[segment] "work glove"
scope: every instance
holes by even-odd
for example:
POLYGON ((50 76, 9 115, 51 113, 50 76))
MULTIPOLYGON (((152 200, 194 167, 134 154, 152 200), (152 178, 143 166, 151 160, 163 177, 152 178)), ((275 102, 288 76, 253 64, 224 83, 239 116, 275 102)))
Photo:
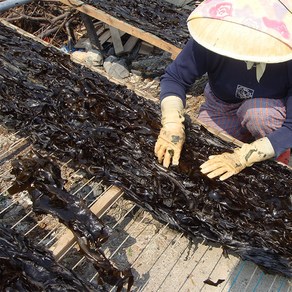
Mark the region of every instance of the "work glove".
POLYGON ((266 138, 261 138, 255 141, 250 144, 245 144, 240 148, 236 148, 233 153, 225 153, 218 155, 210 156, 208 161, 204 163, 200 166, 202 173, 207 174, 208 178, 213 178, 219 176, 222 181, 240 172, 245 168, 251 166, 255 163, 269 159, 275 156, 274 150, 268 138, 264 137, 266 138))
POLYGON ((79 51, 78 51, 71 53, 71 60, 75 62, 84 64, 87 67, 98 67, 102 66, 103 62, 103 58, 101 53, 98 51, 93 49, 85 52, 79 51))
POLYGON ((168 96, 162 100, 161 105, 162 121, 162 127, 156 143, 154 151, 159 163, 163 163, 164 168, 165 166, 167 169, 172 161, 172 165, 178 165, 181 152, 185 140, 184 113, 184 108, 182 100, 176 96, 168 96))

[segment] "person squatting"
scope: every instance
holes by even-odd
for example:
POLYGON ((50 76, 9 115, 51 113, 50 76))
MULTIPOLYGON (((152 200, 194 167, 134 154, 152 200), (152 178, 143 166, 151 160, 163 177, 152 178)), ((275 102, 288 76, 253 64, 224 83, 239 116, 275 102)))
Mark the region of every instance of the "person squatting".
POLYGON ((161 79, 161 87, 160 98, 161 102, 162 126, 154 151, 160 163, 166 168, 171 164, 178 165, 181 152, 185 139, 184 116, 184 109, 186 105, 186 94, 191 85, 200 77, 208 73, 208 82, 204 91, 205 101, 200 108, 198 116, 199 121, 219 131, 224 132, 243 142, 242 146, 234 149, 233 153, 226 153, 210 156, 208 160, 200 166, 202 172, 211 178, 219 176, 220 180, 224 180, 257 162, 273 158, 288 165, 292 144, 292 2, 287 0, 282 1, 272 0, 239 0, 235 1, 205 0, 189 15, 187 22, 191 37, 175 60, 169 65, 161 79))

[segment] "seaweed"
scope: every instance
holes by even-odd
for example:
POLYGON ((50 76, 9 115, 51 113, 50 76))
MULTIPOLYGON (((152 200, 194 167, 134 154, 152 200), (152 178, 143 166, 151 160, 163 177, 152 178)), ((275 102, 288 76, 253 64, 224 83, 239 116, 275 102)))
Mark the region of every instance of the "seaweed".
POLYGON ((85 238, 93 247, 98 248, 107 241, 110 235, 110 229, 103 224, 101 220, 86 207, 85 202, 79 198, 70 194, 64 187, 64 181, 61 176, 61 170, 53 159, 48 157, 45 158, 37 153, 31 156, 21 157, 12 161, 12 169, 11 173, 15 176, 16 180, 8 190, 11 195, 27 190, 33 202, 33 211, 38 214, 50 214, 61 222, 71 230, 77 238, 85 238))
POLYGON ((14 182, 7 192, 14 194, 26 190, 31 197, 33 204, 33 211, 37 214, 50 214, 57 218, 72 231, 83 254, 91 261, 98 272, 98 282, 103 285, 106 283, 117 287, 117 291, 121 291, 123 287, 124 283, 128 283, 128 292, 133 284, 133 277, 131 269, 120 271, 111 264, 104 254, 101 249, 102 244, 107 241, 110 235, 110 231, 95 214, 90 211, 82 200, 75 196, 72 196, 64 187, 64 181, 61 176, 61 172, 56 162, 51 157, 43 157, 38 153, 24 157, 20 157, 12 162, 12 173, 16 178, 14 182))
POLYGON ((83 2, 104 11, 114 17, 154 35, 180 48, 186 43, 189 37, 189 33, 187 27, 187 19, 191 11, 162 0, 137 0, 123 0, 119 1, 111 0, 106 1, 96 0, 85 0, 83 2))
POLYGON ((179 166, 165 169, 156 161, 153 153, 154 145, 160 129, 160 113, 159 104, 146 99, 123 86, 110 82, 106 78, 79 65, 71 63, 68 56, 19 35, 1 24, 0 73, 0 110, 3 125, 18 130, 19 135, 28 136, 35 149, 40 149, 55 153, 60 158, 70 158, 74 167, 82 169, 90 176, 94 175, 98 179, 102 179, 123 189, 127 197, 150 212, 158 219, 183 232, 191 238, 200 236, 210 241, 219 243, 226 249, 233 250, 244 259, 250 260, 262 267, 267 272, 291 276, 292 246, 292 205, 291 198, 292 190, 291 169, 272 161, 257 164, 222 182, 218 179, 210 179, 199 171, 199 166, 212 154, 216 154, 231 150, 234 145, 224 142, 187 118, 186 125, 187 136, 179 166))
POLYGON ((73 271, 68 269, 64 266, 56 262, 53 256, 49 251, 37 246, 31 241, 11 229, 1 224, 0 227, 0 288, 1 291, 58 291, 74 291, 78 292, 83 291, 101 291, 98 287, 78 277, 73 271))

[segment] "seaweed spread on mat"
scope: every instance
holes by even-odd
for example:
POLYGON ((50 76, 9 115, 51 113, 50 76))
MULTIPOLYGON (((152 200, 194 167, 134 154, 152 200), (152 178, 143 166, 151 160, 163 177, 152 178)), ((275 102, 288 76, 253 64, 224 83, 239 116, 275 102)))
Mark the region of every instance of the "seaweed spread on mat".
POLYGON ((34 245, 31 241, 12 230, 0 224, 0 291, 32 291, 36 292, 41 291, 97 291, 97 287, 81 279, 72 271, 56 262, 52 254, 46 250, 34 245))
POLYGON ((102 243, 106 242, 110 234, 110 230, 103 224, 99 218, 86 207, 83 201, 67 192, 65 188, 60 169, 56 163, 49 157, 45 158, 36 153, 30 157, 20 157, 19 159, 12 161, 12 174, 15 174, 16 179, 12 186, 8 190, 11 195, 26 190, 29 194, 33 202, 33 211, 38 214, 50 214, 57 218, 72 231, 81 250, 88 259, 92 262, 98 273, 98 283, 102 285, 106 283, 117 287, 117 291, 121 291, 124 283, 128 283, 128 292, 133 284, 133 276, 130 269, 121 271, 114 267, 101 250, 102 243))
POLYGON ((99 9, 107 13, 116 18, 141 29, 158 37, 180 48, 185 44, 189 37, 189 33, 187 27, 187 19, 191 11, 187 9, 177 7, 175 5, 163 0, 119 0, 121 1, 111 0, 106 1, 98 0, 85 0, 83 2, 99 9))
POLYGON ((105 78, 82 67, 71 63, 68 56, 63 55, 57 51, 22 37, 4 26, 1 26, 0 71, 0 109, 3 124, 19 131, 20 135, 29 136, 35 148, 45 149, 49 152, 54 151, 60 158, 64 157, 71 158, 75 167, 83 169, 89 174, 106 180, 121 187, 129 198, 152 213, 155 217, 192 237, 200 236, 235 251, 244 259, 249 259, 268 271, 292 277, 292 250, 291 243, 292 237, 291 170, 272 161, 258 164, 223 182, 216 179, 211 180, 199 171, 199 167, 210 155, 226 151, 232 147, 188 120, 186 124, 187 139, 182 154, 179 166, 166 170, 157 163, 152 151, 160 129, 160 113, 158 104, 139 96, 124 87, 110 82, 105 78))

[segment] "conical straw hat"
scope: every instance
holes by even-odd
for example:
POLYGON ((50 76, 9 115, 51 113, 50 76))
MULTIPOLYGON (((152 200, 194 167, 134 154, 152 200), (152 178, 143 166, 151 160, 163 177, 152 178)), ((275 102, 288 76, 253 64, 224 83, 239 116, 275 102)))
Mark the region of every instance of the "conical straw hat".
POLYGON ((287 61, 292 59, 292 0, 231 0, 227 1, 217 0, 204 0, 190 15, 187 21, 189 30, 191 35, 198 43, 212 51, 225 56, 240 60, 265 63, 277 63, 287 61))

